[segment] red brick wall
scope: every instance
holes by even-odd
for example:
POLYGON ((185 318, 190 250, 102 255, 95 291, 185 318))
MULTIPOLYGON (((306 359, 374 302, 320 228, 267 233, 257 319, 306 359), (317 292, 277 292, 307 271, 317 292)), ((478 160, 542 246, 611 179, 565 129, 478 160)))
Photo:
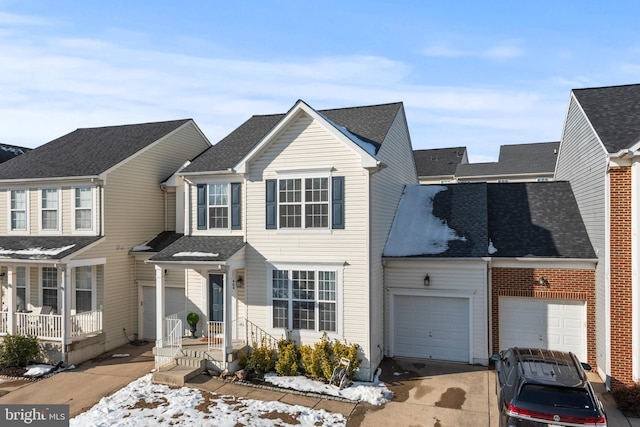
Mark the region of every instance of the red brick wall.
POLYGON ((575 300, 586 301, 587 321, 587 360, 595 369, 596 365, 595 332, 595 270, 513 268, 492 268, 491 274, 492 280, 492 332, 493 338, 492 351, 495 355, 499 350, 500 335, 499 326, 500 322, 499 315, 499 296, 531 297, 536 298, 575 300), (539 281, 542 276, 549 282, 541 285, 539 281))
POLYGON ((632 220, 631 203, 631 168, 627 167, 611 168, 609 173, 610 181, 610 251, 609 255, 610 281, 610 315, 611 367, 612 387, 618 383, 632 384, 632 293, 632 262, 631 245, 632 239, 631 224, 632 220))

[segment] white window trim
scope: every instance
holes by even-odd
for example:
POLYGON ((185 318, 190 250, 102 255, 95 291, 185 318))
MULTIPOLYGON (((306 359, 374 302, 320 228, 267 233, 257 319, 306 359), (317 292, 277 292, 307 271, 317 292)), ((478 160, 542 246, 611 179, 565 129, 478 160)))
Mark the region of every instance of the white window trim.
POLYGON ((56 314, 60 314, 61 308, 61 281, 62 279, 60 270, 59 270, 54 267, 47 266, 39 267, 38 276, 39 274, 38 287, 38 300, 41 308, 44 304, 43 303, 43 268, 48 267, 56 269, 57 279, 57 301, 58 305, 56 314))
POLYGON ((316 168, 318 169, 295 170, 286 170, 276 171, 276 201, 277 231, 285 233, 330 233, 332 229, 332 168, 316 168), (328 220, 327 227, 306 227, 306 221, 305 180, 314 178, 327 178, 328 198, 327 197, 328 211, 328 220), (280 180, 285 180, 288 179, 301 179, 301 227, 282 227, 280 223, 280 180))
POLYGON ((14 303, 14 309, 15 311, 15 306, 17 302, 17 288, 18 290, 17 281, 17 268, 25 268, 25 310, 31 310, 34 308, 31 304, 31 289, 29 277, 30 273, 30 269, 29 266, 21 265, 16 266, 9 268, 13 268, 13 272, 12 276, 16 289, 16 297, 14 303))
POLYGON ((62 189, 59 187, 44 187, 38 189, 38 227, 40 234, 47 235, 58 235, 62 234, 62 189), (42 229, 42 215, 43 209, 42 202, 43 190, 56 190, 58 199, 57 204, 57 222, 58 228, 54 230, 52 229, 42 229))
MULTIPOLYGON (((299 263, 273 263, 267 262, 266 275, 266 287, 268 294, 267 324, 270 331, 274 336, 285 335, 290 330, 286 328, 277 328, 273 326, 273 303, 272 280, 272 272, 275 270, 291 270, 320 271, 334 271, 336 274, 336 331, 326 331, 327 335, 330 339, 343 339, 344 327, 343 305, 344 297, 344 263, 317 263, 313 264, 299 263)), ((298 336, 303 340, 319 340, 325 332, 318 330, 319 324, 319 318, 315 317, 316 331, 300 329, 296 329, 296 336, 298 336)), ((317 305, 319 301, 318 294, 319 291, 317 286, 318 276, 316 273, 316 282, 314 303, 317 305)), ((289 301, 292 301, 292 296, 289 296, 289 301)), ((290 323, 294 319, 290 316, 290 323)), ((316 308, 316 314, 318 314, 317 306, 316 308)), ((291 314, 292 306, 289 309, 291 314)))
POLYGON ((76 303, 76 268, 81 267, 90 267, 91 271, 91 311, 95 311, 97 308, 97 270, 95 265, 80 265, 73 268, 71 276, 72 285, 71 306, 72 307, 70 311, 72 315, 77 314, 76 303))
POLYGON ((71 188, 71 201, 70 205, 71 209, 71 226, 73 235, 95 235, 97 217, 96 213, 97 209, 96 200, 97 200, 96 193, 96 186, 87 185, 85 186, 76 186, 71 188), (75 198, 76 189, 80 188, 90 188, 92 200, 91 201, 91 221, 92 225, 91 229, 86 229, 78 230, 76 227, 76 196, 75 198))
MULTIPOLYGON (((231 229, 231 183, 224 181, 226 182, 210 182, 206 183, 206 212, 207 230, 215 232, 218 231, 225 231, 231 229), (226 205, 211 205, 209 202, 210 189, 212 185, 227 185, 227 201, 226 205), (211 227, 210 220, 210 207, 227 207, 227 227, 211 227)), ((197 223, 197 217, 196 220, 197 223)))
POLYGON ((30 193, 29 189, 25 188, 12 188, 7 191, 7 219, 8 217, 7 228, 8 234, 17 235, 26 235, 30 233, 30 216, 29 212, 30 200, 30 193), (25 212, 26 222, 26 229, 12 229, 11 212, 12 214, 11 203, 11 195, 12 191, 24 191, 26 200, 25 212))

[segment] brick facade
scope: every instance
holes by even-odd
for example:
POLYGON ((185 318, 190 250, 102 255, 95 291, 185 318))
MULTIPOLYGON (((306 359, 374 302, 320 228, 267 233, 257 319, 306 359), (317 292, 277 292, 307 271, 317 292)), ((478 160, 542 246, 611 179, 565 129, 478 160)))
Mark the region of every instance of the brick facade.
POLYGON ((612 387, 619 383, 626 384, 633 384, 632 371, 633 366, 632 343, 632 241, 632 190, 631 167, 610 168, 609 176, 610 182, 610 246, 609 259, 610 281, 610 315, 611 371, 612 387))
POLYGON ((517 268, 492 268, 491 272, 492 288, 492 323, 491 327, 493 339, 492 350, 494 354, 498 352, 500 339, 499 296, 507 296, 586 301, 587 323, 587 360, 595 369, 596 363, 595 332, 595 270, 551 269, 517 268), (547 280, 547 284, 540 284, 541 276, 547 280))

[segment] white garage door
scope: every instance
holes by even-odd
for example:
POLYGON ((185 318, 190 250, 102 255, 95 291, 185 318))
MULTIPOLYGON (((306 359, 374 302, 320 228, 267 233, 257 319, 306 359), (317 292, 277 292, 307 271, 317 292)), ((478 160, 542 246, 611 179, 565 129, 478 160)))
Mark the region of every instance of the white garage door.
POLYGON ((562 351, 571 351, 582 361, 586 361, 586 316, 585 301, 579 301, 547 299, 500 297, 500 349, 517 346, 524 347, 545 348, 562 351))
POLYGON ((469 362, 470 358, 469 341, 469 298, 404 296, 396 295, 394 299, 394 354, 398 356, 435 359, 440 360, 469 362))
MULTIPOLYGON (((145 339, 156 339, 156 291, 155 287, 144 286, 143 291, 144 302, 143 309, 143 320, 144 324, 143 331, 145 339)), ((185 288, 175 288, 165 287, 165 315, 183 312, 185 309, 185 288)))

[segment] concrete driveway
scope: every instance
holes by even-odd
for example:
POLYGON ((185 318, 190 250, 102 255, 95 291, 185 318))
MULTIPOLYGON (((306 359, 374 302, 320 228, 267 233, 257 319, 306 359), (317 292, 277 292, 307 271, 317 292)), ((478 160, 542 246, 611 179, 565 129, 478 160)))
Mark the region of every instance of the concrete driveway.
POLYGON ((495 389, 495 372, 484 367, 442 362, 395 358, 383 360, 381 378, 394 393, 394 399, 381 407, 359 404, 349 420, 349 426, 390 426, 477 427, 498 427, 498 422, 495 389))

